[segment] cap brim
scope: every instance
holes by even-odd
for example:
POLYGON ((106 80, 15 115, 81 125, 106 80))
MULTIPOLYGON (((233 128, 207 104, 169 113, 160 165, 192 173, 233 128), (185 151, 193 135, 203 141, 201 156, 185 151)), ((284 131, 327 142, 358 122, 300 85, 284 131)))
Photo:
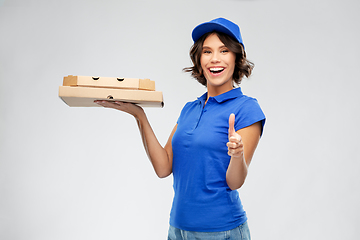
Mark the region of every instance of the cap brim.
POLYGON ((234 38, 238 41, 239 41, 232 33, 229 29, 223 26, 218 23, 213 23, 207 22, 209 23, 205 23, 201 24, 194 28, 193 32, 192 33, 192 38, 195 43, 200 37, 209 32, 216 31, 221 32, 233 37, 234 38))

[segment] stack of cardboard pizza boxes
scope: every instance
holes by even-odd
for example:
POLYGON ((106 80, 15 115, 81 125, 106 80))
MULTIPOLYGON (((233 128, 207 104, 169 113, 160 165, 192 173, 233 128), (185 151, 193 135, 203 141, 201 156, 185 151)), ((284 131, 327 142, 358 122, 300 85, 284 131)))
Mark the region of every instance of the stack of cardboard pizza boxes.
POLYGON ((117 101, 134 103, 144 107, 163 107, 164 105, 162 92, 158 91, 155 91, 155 82, 148 79, 105 77, 77 76, 70 75, 63 78, 63 86, 59 86, 59 97, 68 105, 72 107, 97 107, 101 106, 93 102, 96 100, 100 100, 117 101))

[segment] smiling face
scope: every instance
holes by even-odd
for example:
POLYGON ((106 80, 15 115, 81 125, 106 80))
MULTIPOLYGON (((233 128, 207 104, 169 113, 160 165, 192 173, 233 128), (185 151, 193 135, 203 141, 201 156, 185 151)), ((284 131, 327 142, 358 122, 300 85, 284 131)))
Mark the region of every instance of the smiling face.
POLYGON ((210 34, 205 40, 203 44, 201 56, 200 61, 201 67, 203 71, 204 76, 207 80, 208 96, 215 96, 227 92, 233 88, 233 76, 235 65, 236 54, 230 51, 219 38, 216 34, 210 34))

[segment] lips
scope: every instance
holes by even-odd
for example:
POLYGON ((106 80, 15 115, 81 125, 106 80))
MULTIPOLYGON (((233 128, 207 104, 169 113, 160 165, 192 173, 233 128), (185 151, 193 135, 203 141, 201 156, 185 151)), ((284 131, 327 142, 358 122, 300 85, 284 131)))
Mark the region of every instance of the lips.
POLYGON ((221 74, 224 70, 226 68, 222 67, 211 67, 210 66, 209 71, 212 73, 210 74, 217 75, 221 74))

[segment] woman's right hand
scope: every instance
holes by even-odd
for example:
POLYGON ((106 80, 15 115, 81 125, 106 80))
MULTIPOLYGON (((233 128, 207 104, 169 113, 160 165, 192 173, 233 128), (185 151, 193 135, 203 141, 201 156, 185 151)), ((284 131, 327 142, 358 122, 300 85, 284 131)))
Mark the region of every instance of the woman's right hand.
POLYGON ((144 110, 139 106, 135 104, 126 102, 115 101, 99 100, 95 100, 94 102, 106 108, 111 108, 126 112, 132 115, 136 118, 138 118, 140 114, 144 114, 144 110))

